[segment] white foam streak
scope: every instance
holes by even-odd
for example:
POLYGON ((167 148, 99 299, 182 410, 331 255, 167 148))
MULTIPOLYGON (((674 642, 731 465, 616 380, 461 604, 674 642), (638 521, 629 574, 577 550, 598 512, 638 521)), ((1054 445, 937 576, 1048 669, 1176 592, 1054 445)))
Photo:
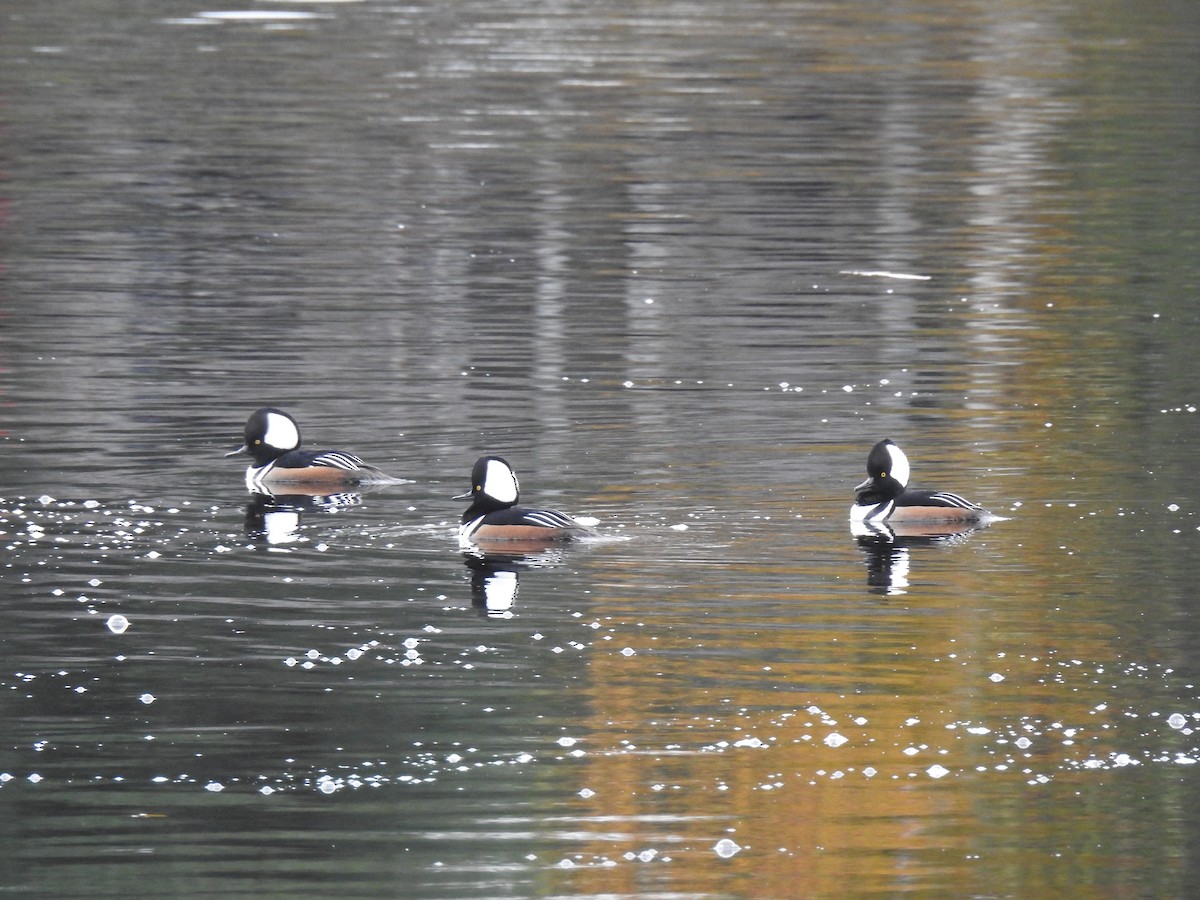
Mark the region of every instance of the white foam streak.
POLYGON ((884 270, 843 270, 838 274, 850 275, 864 277, 873 277, 886 278, 898 280, 914 280, 925 281, 930 280, 932 276, 921 275, 917 274, 893 272, 884 270))

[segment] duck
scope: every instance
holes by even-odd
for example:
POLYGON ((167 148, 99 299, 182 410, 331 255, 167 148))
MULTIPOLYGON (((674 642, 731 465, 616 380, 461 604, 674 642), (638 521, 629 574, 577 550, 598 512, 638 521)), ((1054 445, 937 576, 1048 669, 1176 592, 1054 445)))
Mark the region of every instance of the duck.
POLYGON ((852 523, 872 524, 916 522, 978 522, 993 516, 989 511, 955 493, 939 490, 909 489, 910 466, 907 456, 892 439, 884 439, 875 444, 868 453, 867 466, 868 478, 855 488, 855 501, 849 510, 852 523))
POLYGON ((479 458, 474 464, 471 475, 472 490, 453 499, 470 500, 471 504, 462 515, 459 531, 460 543, 466 546, 480 542, 524 542, 535 543, 572 540, 594 533, 590 528, 565 513, 550 509, 536 509, 517 506, 520 496, 518 479, 511 465, 501 456, 490 455, 479 458))
POLYGON ((245 454, 251 456, 252 464, 246 469, 246 485, 252 490, 268 491, 273 486, 283 485, 319 488, 394 481, 377 467, 368 464, 354 454, 339 450, 302 450, 300 429, 295 419, 285 411, 274 407, 263 407, 254 411, 245 422, 243 445, 224 455, 228 457, 245 454))

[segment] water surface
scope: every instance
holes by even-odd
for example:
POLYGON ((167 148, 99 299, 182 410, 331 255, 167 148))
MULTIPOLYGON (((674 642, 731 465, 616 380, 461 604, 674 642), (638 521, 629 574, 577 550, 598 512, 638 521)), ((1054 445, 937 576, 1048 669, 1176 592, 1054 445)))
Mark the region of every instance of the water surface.
POLYGON ((1196 11, 1187 3, 1036 9, 1020 4, 516 4, 263 3, 228 9, 90 1, 67 17, 45 4, 9 3, 0 32, 0 534, 6 625, 0 669, 2 884, 35 896, 240 894, 456 897, 977 895, 1182 896, 1195 873, 1198 694, 1196 420, 1196 11), (295 413, 309 445, 353 450, 408 483, 327 501, 249 497, 231 450, 250 411, 270 403, 295 413), (602 540, 512 561, 463 554, 454 533, 473 460, 494 451, 515 464, 527 501, 597 518, 602 540), (917 483, 960 491, 1005 517, 985 530, 939 538, 852 535, 846 511, 871 443, 888 435, 906 447, 917 483))

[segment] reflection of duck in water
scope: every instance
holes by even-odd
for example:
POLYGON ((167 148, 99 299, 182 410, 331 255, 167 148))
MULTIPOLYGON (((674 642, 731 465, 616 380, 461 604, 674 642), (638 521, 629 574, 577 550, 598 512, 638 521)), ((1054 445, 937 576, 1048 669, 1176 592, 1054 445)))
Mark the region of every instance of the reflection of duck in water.
POLYGON ((916 523, 852 523, 851 529, 866 557, 868 587, 890 594, 903 594, 908 587, 912 549, 962 543, 982 525, 977 522, 942 522, 916 523))
POLYGON ((851 522, 874 524, 887 522, 891 525, 902 523, 979 523, 994 517, 988 511, 956 494, 943 491, 908 489, 910 465, 903 451, 891 440, 886 439, 877 443, 870 451, 867 462, 868 479, 855 488, 855 502, 850 511, 851 522))
POLYGON ((459 531, 460 543, 464 546, 494 547, 505 553, 535 551, 555 542, 567 541, 595 534, 591 529, 566 514, 553 510, 518 507, 519 487, 517 478, 510 465, 502 457, 486 456, 479 459, 473 467, 471 492, 453 499, 472 500, 472 504, 463 514, 459 531))
POLYGON ((472 604, 481 614, 489 618, 512 618, 519 587, 519 574, 522 569, 546 567, 560 564, 562 559, 561 551, 550 549, 535 554, 515 553, 484 553, 475 548, 465 552, 464 561, 471 573, 472 604))
POLYGON ((472 570, 471 585, 473 606, 486 618, 512 618, 519 586, 519 575, 517 569, 500 563, 489 562, 486 557, 477 557, 467 556, 467 566, 472 570))
POLYGON ((327 494, 339 486, 367 483, 397 482, 377 468, 363 462, 358 456, 342 451, 308 451, 300 449, 301 437, 297 423, 290 415, 277 408, 259 408, 247 420, 244 431, 244 445, 226 455, 250 454, 254 463, 246 470, 246 483, 249 490, 260 490, 269 485, 289 485, 324 486, 327 494))
POLYGON ((300 486, 290 485, 287 493, 275 493, 268 491, 252 491, 245 515, 245 530, 250 537, 264 538, 269 545, 280 545, 297 541, 304 511, 314 510, 335 511, 346 507, 359 505, 362 501, 361 494, 344 492, 335 494, 307 492, 300 486))

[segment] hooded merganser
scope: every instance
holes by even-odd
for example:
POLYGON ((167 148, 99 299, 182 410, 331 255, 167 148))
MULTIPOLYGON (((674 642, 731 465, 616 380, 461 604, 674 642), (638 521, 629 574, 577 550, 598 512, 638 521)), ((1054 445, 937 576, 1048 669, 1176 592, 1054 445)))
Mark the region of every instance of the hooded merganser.
POLYGON ((357 456, 341 451, 300 451, 301 438, 298 425, 290 415, 277 408, 266 407, 256 410, 245 423, 245 444, 224 456, 249 454, 254 462, 246 471, 246 485, 251 489, 280 484, 335 486, 364 483, 394 481, 376 467, 366 464, 357 456))
POLYGON ((592 533, 590 529, 573 518, 556 510, 532 509, 517 506, 520 488, 516 475, 506 460, 495 455, 479 458, 472 469, 472 491, 453 499, 473 501, 462 517, 459 533, 461 543, 468 544, 479 541, 543 542, 569 540, 592 533))
POLYGON ((868 479, 855 488, 856 500, 850 511, 851 521, 866 523, 931 521, 960 522, 978 521, 992 516, 988 511, 956 494, 944 491, 912 490, 907 487, 910 471, 908 459, 900 448, 889 438, 876 444, 869 453, 867 463, 868 479))

